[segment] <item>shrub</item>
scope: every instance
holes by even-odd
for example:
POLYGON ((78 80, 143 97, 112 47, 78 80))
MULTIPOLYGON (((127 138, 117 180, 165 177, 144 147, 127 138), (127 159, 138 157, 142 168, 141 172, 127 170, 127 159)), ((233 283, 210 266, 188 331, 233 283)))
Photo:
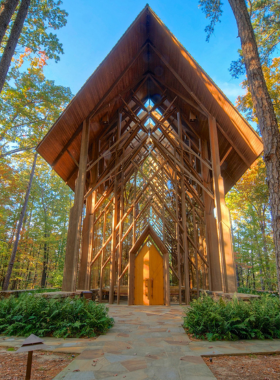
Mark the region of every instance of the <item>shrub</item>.
POLYGON ((31 294, 21 294, 18 298, 12 297, 0 301, 0 333, 8 335, 27 336, 33 333, 38 336, 73 337, 92 337, 106 332, 114 323, 113 319, 108 316, 108 309, 103 304, 99 304, 80 298, 49 299, 35 296, 31 294))
POLYGON ((238 288, 237 292, 240 293, 250 294, 259 295, 267 294, 273 296, 279 296, 278 292, 276 291, 268 291, 256 290, 245 287, 238 287, 238 288))
POLYGON ((223 339, 227 340, 250 339, 280 338, 280 300, 276 297, 263 296, 258 299, 252 299, 249 303, 236 298, 227 301, 221 298, 216 302, 210 296, 205 295, 191 302, 190 309, 186 310, 186 317, 184 317, 184 326, 187 332, 193 334, 196 338, 207 339, 210 341, 223 339))

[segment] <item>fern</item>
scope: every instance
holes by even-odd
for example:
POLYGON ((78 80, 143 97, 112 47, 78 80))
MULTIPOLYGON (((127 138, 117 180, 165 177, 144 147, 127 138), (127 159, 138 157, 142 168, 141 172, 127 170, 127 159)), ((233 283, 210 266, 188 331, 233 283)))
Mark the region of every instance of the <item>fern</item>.
POLYGON ((267 295, 263 295, 260 299, 254 299, 248 302, 235 298, 230 301, 226 301, 221 298, 216 302, 210 296, 205 295, 196 300, 192 301, 190 309, 186 310, 186 317, 184 317, 184 326, 188 332, 199 338, 211 341, 218 340, 224 340, 251 339, 280 338, 280 302, 279 298, 267 295))
POLYGON ((48 299, 34 296, 33 294, 21 294, 18 298, 12 297, 6 299, 0 300, 0 333, 6 335, 27 336, 32 333, 39 336, 52 336, 65 338, 68 337, 81 337, 85 336, 90 337, 105 333, 113 326, 114 320, 108 316, 108 308, 101 304, 79 298, 71 299, 48 299))

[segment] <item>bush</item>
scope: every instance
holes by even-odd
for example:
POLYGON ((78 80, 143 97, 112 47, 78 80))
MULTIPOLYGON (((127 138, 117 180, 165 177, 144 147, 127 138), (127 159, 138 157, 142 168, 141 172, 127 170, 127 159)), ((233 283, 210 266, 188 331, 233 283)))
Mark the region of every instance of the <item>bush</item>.
POLYGON ((184 326, 187 332, 198 338, 207 339, 210 341, 219 340, 227 340, 250 339, 280 338, 280 301, 278 297, 263 296, 259 299, 254 299, 248 302, 235 298, 229 301, 220 298, 219 301, 215 301, 210 297, 206 295, 201 297, 197 300, 191 302, 190 309, 186 310, 186 317, 184 317, 184 326))
POLYGON ((99 304, 80 298, 48 299, 28 294, 21 294, 18 298, 12 297, 0 301, 0 333, 7 335, 28 336, 32 333, 41 337, 46 336, 63 337, 61 338, 72 337, 92 337, 106 332, 114 323, 113 319, 108 316, 108 309, 105 305, 99 304))
POLYGON ((241 293, 249 294, 260 295, 267 294, 273 296, 279 296, 278 292, 276 291, 268 291, 256 290, 245 287, 238 287, 238 291, 236 292, 241 293))

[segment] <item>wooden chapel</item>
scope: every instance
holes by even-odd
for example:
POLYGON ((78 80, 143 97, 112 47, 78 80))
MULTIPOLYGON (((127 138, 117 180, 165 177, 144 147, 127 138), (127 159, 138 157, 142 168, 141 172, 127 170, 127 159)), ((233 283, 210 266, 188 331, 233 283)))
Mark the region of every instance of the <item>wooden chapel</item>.
POLYGON ((170 294, 177 296, 179 302, 189 303, 192 293, 199 294, 200 289, 227 292, 237 291, 234 255, 232 245, 230 215, 225 203, 225 195, 262 152, 263 148, 260 138, 215 84, 172 34, 148 5, 147 5, 77 94, 36 149, 75 193, 74 203, 70 213, 62 290, 67 291, 98 289, 100 299, 108 293, 110 304, 126 295, 129 304, 170 304, 170 294))

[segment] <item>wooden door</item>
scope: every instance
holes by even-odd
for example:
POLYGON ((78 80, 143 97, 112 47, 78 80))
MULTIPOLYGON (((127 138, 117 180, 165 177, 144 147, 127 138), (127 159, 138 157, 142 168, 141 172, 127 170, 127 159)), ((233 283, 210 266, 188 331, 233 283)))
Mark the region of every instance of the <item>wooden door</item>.
POLYGON ((163 259, 156 247, 152 244, 148 247, 147 242, 138 254, 135 259, 135 279, 134 300, 134 304, 139 305, 164 305, 164 298, 163 259))

